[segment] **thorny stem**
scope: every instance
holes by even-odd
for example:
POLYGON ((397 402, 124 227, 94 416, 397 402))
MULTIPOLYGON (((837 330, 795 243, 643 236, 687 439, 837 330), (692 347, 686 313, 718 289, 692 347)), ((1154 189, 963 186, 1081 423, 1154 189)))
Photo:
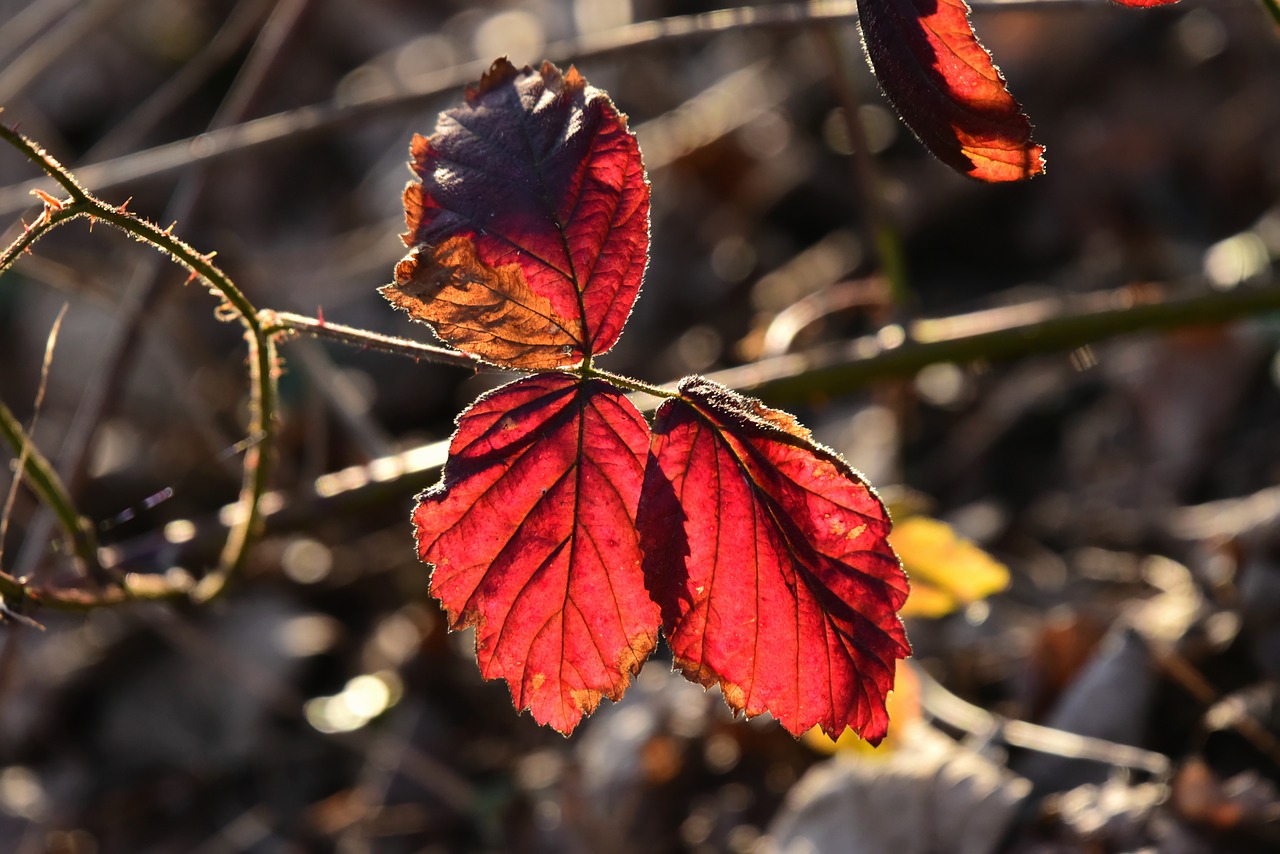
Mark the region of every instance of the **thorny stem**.
MULTIPOLYGON (((270 475, 278 402, 275 372, 276 351, 274 342, 261 325, 256 308, 223 272, 213 263, 210 255, 201 254, 172 233, 101 200, 84 190, 70 173, 40 147, 8 127, 0 126, 0 137, 38 165, 66 191, 70 198, 62 202, 45 198, 45 212, 38 223, 15 241, 0 259, 0 273, 7 269, 24 250, 54 227, 80 217, 105 222, 162 251, 208 285, 243 324, 249 349, 250 411, 249 433, 258 439, 246 453, 237 522, 231 527, 218 566, 190 593, 196 601, 206 601, 223 592, 229 579, 243 567, 250 544, 262 520, 260 501, 267 489, 270 475)), ((80 517, 65 492, 51 494, 51 506, 61 519, 80 517)), ((74 608, 79 601, 97 601, 89 594, 67 598, 50 595, 41 600, 53 608, 56 601, 74 608)), ((104 593, 99 599, 104 601, 117 596, 134 599, 132 586, 129 590, 104 593)), ((167 588, 161 599, 174 593, 167 588)))
POLYGON ((32 245, 51 230, 73 219, 83 216, 84 212, 77 209, 64 207, 59 209, 46 209, 45 214, 33 225, 27 227, 4 251, 0 258, 0 275, 4 274, 32 245))
POLYGON ((291 334, 304 334, 319 338, 326 338, 352 346, 403 356, 419 361, 424 361, 480 370, 490 366, 478 359, 460 351, 426 344, 407 339, 386 335, 287 312, 263 310, 258 315, 264 331, 270 337, 277 338, 291 334))

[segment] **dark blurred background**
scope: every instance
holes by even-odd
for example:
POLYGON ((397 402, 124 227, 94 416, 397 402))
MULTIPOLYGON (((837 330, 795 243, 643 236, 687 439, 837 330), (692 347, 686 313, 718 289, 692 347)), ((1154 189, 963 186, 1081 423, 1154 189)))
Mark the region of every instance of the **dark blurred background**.
MULTIPOLYGON (((927 368, 911 379, 811 392, 784 403, 904 509, 940 518, 1009 566, 1009 590, 937 618, 909 620, 919 674, 899 702, 902 726, 878 753, 794 740, 768 718, 734 722, 718 698, 670 674, 660 651, 621 703, 602 709, 568 740, 515 713, 505 686, 478 677, 469 634, 449 635, 411 544, 411 495, 432 481, 455 414, 498 378, 308 340, 284 344, 282 436, 270 527, 237 587, 212 606, 141 605, 77 615, 31 612, 48 630, 0 625, 0 850, 7 852, 884 851, 1256 851, 1280 846, 1280 398, 1279 323, 1273 315, 1231 325, 1122 337, 1068 353, 927 368), (1040 731, 998 727, 1007 718, 1103 738, 1092 761, 1040 731)), ((494 56, 532 63, 550 52, 611 94, 640 138, 653 186, 652 258, 641 300, 606 367, 659 383, 873 333, 886 324, 972 313, 975 330, 1069 310, 1096 295, 1153 297, 1271 286, 1280 254, 1280 35, 1258 2, 1196 0, 1152 12, 1072 0, 978 8, 973 22, 1047 146, 1048 174, 1024 185, 979 185, 933 160, 893 115, 866 66, 852 20, 822 25, 839 42, 843 73, 813 26, 748 27, 597 53, 589 38, 638 21, 712 11, 715 5, 641 0, 354 2, 350 0, 0 0, 0 98, 4 121, 38 141, 105 198, 167 226, 218 261, 256 304, 430 341, 377 294, 399 256, 408 145, 494 56), (872 200, 903 245, 909 292, 895 304, 880 275, 872 200), (852 105, 867 137, 878 189, 857 176, 847 118, 852 105), (262 144, 228 144, 224 129, 250 121, 262 144)), ((237 496, 246 393, 240 327, 217 320, 215 301, 179 269, 107 227, 58 229, 0 281, 0 397, 30 425, 50 326, 67 304, 34 434, 99 528, 108 559, 124 572, 202 574, 217 560, 221 508, 237 496)), ((0 567, 43 584, 79 583, 47 514, 22 490, 10 514, 0 567)), ((27 191, 37 169, 14 151, 0 152, 0 211, 10 239, 39 213, 27 191)))

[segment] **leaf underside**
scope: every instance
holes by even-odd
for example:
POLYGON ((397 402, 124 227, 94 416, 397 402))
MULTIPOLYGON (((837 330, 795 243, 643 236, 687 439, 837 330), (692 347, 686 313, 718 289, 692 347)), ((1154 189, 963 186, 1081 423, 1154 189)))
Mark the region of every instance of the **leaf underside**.
POLYGON ((1032 141, 1030 123, 1007 88, 1003 77, 976 36, 969 21, 969 6, 962 0, 857 0, 865 48, 881 87, 904 121, 935 156, 961 173, 986 181, 1009 181, 1027 179, 1043 172, 1043 148, 1032 141))
POLYGON ((441 483, 421 495, 414 517, 420 559, 432 565, 431 591, 447 609, 451 629, 475 625, 477 658, 483 677, 508 681, 516 709, 529 709, 535 720, 567 734, 606 697, 618 699, 655 645, 659 613, 644 586, 635 520, 648 444, 647 424, 626 397, 606 383, 546 372, 520 379, 482 397, 460 416, 441 483))
POLYGON ((381 289, 388 299, 416 319, 430 322, 440 337, 452 345, 491 362, 533 369, 553 368, 575 360, 573 324, 556 314, 549 301, 530 289, 516 264, 494 270, 477 257, 474 242, 460 236, 449 238, 432 249, 417 247, 396 267, 396 284, 381 289))
POLYGON ((442 113, 431 137, 414 136, 411 167, 421 180, 407 186, 404 200, 409 231, 403 238, 413 250, 397 268, 396 281, 383 292, 414 318, 430 322, 445 342, 504 366, 533 369, 567 366, 610 349, 618 338, 640 288, 648 255, 649 189, 637 143, 622 116, 603 91, 589 85, 573 67, 565 74, 549 63, 520 70, 501 58, 467 94, 464 105, 442 113), (519 320, 501 332, 504 341, 495 345, 484 333, 499 302, 517 303, 508 316, 519 320))
POLYGON ((885 736, 888 720, 884 702, 893 685, 895 662, 911 652, 897 611, 908 596, 907 578, 886 539, 891 525, 881 500, 841 458, 819 445, 791 417, 701 378, 691 377, 679 385, 680 397, 663 402, 656 416, 638 520, 645 560, 645 582, 661 609, 664 632, 678 665, 689 677, 705 685, 719 684, 729 705, 751 716, 768 711, 796 736, 817 725, 834 738, 849 726, 875 745, 885 736))

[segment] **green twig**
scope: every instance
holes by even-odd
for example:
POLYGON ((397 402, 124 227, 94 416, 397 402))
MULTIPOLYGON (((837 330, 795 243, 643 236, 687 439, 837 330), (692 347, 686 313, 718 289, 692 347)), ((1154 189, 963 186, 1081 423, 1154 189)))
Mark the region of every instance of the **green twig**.
POLYGON ((419 361, 425 361, 478 370, 492 367, 483 361, 460 351, 426 344, 403 338, 386 335, 287 312, 264 310, 260 312, 260 321, 266 334, 273 337, 294 333, 329 339, 352 346, 406 357, 419 361))
POLYGON ((92 523, 80 514, 57 473, 26 434, 18 420, 4 403, 0 400, 0 433, 15 455, 23 461, 21 474, 40 500, 54 512, 71 545, 72 552, 91 572, 100 567, 96 537, 92 523))
POLYGON ((58 207, 60 208, 46 208, 45 212, 35 224, 24 228, 23 232, 6 248, 0 258, 0 275, 4 274, 37 241, 55 228, 71 220, 87 215, 85 211, 75 208, 58 207))
POLYGON ((716 372, 708 377, 724 385, 777 401, 847 394, 879 380, 912 376, 930 364, 1000 361, 1073 349, 1124 334, 1219 323, 1280 309, 1280 286, 1270 285, 1259 287, 1242 287, 1229 291, 1214 291, 1174 300, 1133 304, 1138 297, 1130 288, 1105 295, 1093 309, 975 333, 955 331, 963 318, 919 321, 894 336, 871 336, 716 372))
POLYGON ((261 325, 256 308, 221 269, 212 263, 212 256, 200 253, 171 232, 99 199, 84 189, 68 171, 36 144, 9 128, 0 125, 0 138, 15 147, 56 181, 68 194, 70 199, 60 202, 44 196, 45 210, 40 220, 13 244, 0 259, 0 273, 40 236, 57 226, 79 217, 105 222, 162 251, 201 280, 219 297, 244 327, 249 349, 250 411, 249 434, 258 438, 246 454, 237 522, 231 527, 218 566, 191 595, 203 602, 221 593, 229 579, 243 567, 250 544, 261 523, 261 498, 268 486, 275 435, 275 423, 278 404, 276 381, 276 353, 274 342, 261 325))

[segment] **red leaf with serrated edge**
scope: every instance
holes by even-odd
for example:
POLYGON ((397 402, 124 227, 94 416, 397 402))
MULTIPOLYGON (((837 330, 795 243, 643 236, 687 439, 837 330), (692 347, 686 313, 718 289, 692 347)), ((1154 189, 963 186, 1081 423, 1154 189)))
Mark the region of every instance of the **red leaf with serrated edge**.
POLYGON ((1031 126, 984 47, 979 42, 969 22, 969 6, 962 0, 857 0, 866 51, 883 90, 906 123, 933 154, 958 171, 984 181, 1007 181, 1025 179, 1043 172, 1043 148, 1031 140, 1031 126))
POLYGON ((414 137, 411 165, 423 182, 410 184, 404 195, 411 252, 396 269, 396 281, 382 292, 414 318, 430 322, 444 341, 495 363, 518 368, 558 368, 607 351, 617 340, 641 286, 648 254, 649 190, 637 142, 606 93, 588 84, 572 66, 565 74, 549 63, 518 71, 506 58, 496 61, 477 86, 468 89, 465 105, 442 113, 431 137, 414 137))
POLYGON ((603 382, 546 372, 520 379, 482 397, 460 416, 441 483, 421 495, 413 517, 421 560, 434 565, 430 589, 448 610, 451 629, 475 625, 477 659, 484 678, 508 680, 515 707, 530 710, 535 720, 567 734, 606 697, 618 699, 655 645, 659 614, 644 585, 635 519, 648 443, 646 422, 622 393, 603 382))
POLYGON ((884 702, 893 685, 895 661, 911 652, 897 611, 907 599, 908 581, 886 538, 891 526, 886 510, 871 488, 836 454, 815 442, 792 417, 699 377, 689 377, 679 385, 680 398, 666 400, 657 412, 638 517, 646 583, 661 607, 663 628, 679 669, 703 685, 719 684, 729 705, 751 716, 768 711, 796 736, 816 725, 835 738, 849 725, 874 745, 885 736, 888 720, 884 702))

